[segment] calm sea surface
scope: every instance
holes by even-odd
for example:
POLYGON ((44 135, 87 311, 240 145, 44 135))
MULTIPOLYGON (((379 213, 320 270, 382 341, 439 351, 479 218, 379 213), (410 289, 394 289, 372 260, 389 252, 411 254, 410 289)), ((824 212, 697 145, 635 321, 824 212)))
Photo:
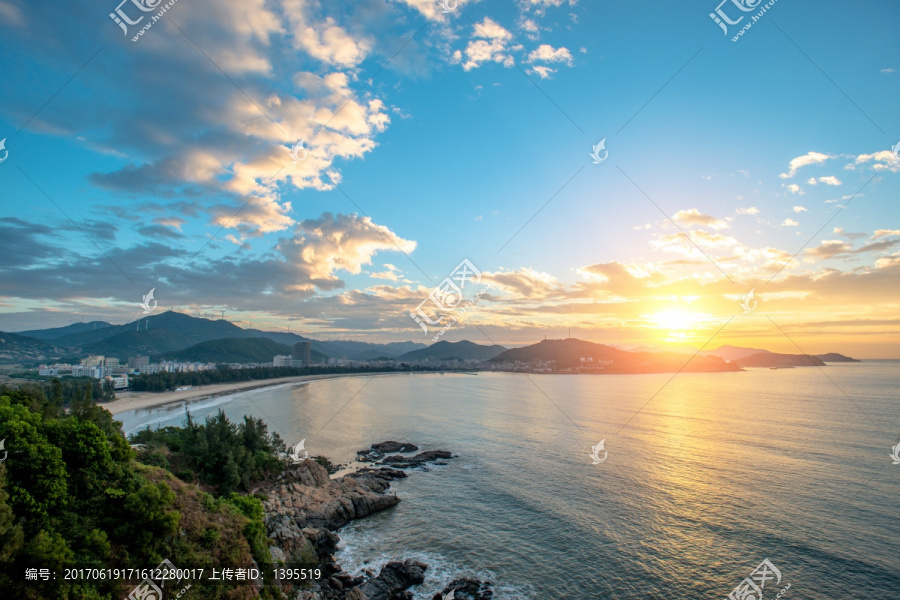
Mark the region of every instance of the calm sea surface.
MULTIPOLYGON (((900 599, 900 465, 891 465, 891 447, 900 443, 900 361, 875 361, 783 370, 753 369, 741 373, 633 375, 425 374, 327 380, 301 386, 270 388, 192 404, 191 413, 199 417, 222 409, 234 420, 248 413, 265 419, 291 445, 305 438, 308 451, 342 463, 353 461, 357 450, 387 439, 415 442, 423 449, 448 449, 460 455, 445 466, 417 473, 391 486, 403 500, 396 508, 352 524, 340 532, 343 548, 338 557, 346 570, 377 569, 387 560, 414 556, 430 564, 425 584, 415 591, 418 599, 428 598, 452 577, 472 573, 495 582, 497 599, 621 599, 724 598, 767 557, 781 572, 781 584, 770 581, 763 592, 769 600, 790 583, 784 598, 894 600, 900 599), (608 457, 602 464, 591 465, 590 448, 604 438, 608 457)), ((184 406, 118 414, 125 430, 181 423, 184 406)))

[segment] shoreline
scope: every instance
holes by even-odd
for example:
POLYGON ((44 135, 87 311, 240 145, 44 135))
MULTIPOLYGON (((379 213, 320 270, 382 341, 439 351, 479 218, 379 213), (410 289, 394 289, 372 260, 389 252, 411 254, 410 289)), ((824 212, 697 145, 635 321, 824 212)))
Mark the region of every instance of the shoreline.
POLYGON ((198 401, 267 387, 320 380, 350 377, 370 377, 394 375, 409 375, 409 372, 384 372, 380 373, 348 373, 292 376, 288 377, 223 384, 215 384, 181 391, 165 392, 123 392, 117 396, 117 400, 96 404, 107 410, 114 416, 128 411, 153 408, 182 403, 188 404, 198 401))

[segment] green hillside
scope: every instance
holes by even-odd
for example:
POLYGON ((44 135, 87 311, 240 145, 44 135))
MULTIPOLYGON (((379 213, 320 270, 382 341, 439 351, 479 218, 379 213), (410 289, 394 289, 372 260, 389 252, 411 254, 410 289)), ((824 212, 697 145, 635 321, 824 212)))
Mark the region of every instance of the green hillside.
MULTIPOLYGON (((225 363, 272 362, 274 355, 292 355, 292 347, 275 342, 267 338, 231 338, 206 341, 178 351, 165 353, 159 358, 169 360, 177 360, 187 362, 202 362, 225 363)), ((311 355, 313 362, 320 362, 327 357, 318 352, 312 351, 311 355)))

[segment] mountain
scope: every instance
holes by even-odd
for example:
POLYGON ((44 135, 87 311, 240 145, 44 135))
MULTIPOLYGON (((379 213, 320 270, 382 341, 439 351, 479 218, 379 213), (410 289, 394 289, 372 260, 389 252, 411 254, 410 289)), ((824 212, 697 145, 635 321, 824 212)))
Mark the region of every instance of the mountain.
POLYGON ((419 361, 427 359, 438 360, 487 360, 491 359, 507 350, 504 346, 496 345, 483 345, 464 340, 457 342, 440 341, 424 348, 411 351, 401 355, 395 360, 402 361, 419 361))
POLYGON ((508 350, 491 359, 490 362, 499 364, 514 362, 525 363, 534 367, 543 363, 557 369, 580 369, 613 373, 648 373, 684 371, 697 372, 738 371, 739 367, 716 356, 703 356, 670 352, 629 352, 606 345, 571 338, 563 340, 544 340, 534 345, 508 350))
MULTIPOLYGON (((267 338, 229 338, 203 342, 187 348, 173 352, 166 353, 159 358, 166 360, 176 360, 186 362, 236 363, 259 363, 272 362, 274 355, 290 355, 293 347, 281 344, 267 338)), ((314 362, 320 362, 327 357, 316 351, 312 351, 311 357, 314 362)))
POLYGON ((826 363, 849 362, 861 362, 860 360, 856 359, 837 353, 828 353, 824 354, 816 355, 814 356, 826 363))
POLYGON ((703 355, 709 355, 718 356, 728 361, 735 361, 759 353, 769 353, 768 350, 740 347, 728 345, 724 345, 714 350, 702 352, 703 355))
POLYGON ((824 366, 825 363, 820 359, 814 356, 798 354, 781 354, 764 351, 733 361, 741 367, 781 367, 814 366, 824 366))
POLYGON ((207 341, 234 339, 266 338, 276 343, 291 346, 296 342, 307 341, 311 343, 313 355, 321 358, 330 357, 346 357, 352 360, 366 360, 383 356, 394 357, 400 354, 425 347, 421 342, 397 342, 384 344, 350 341, 318 341, 291 332, 273 332, 254 329, 244 329, 223 319, 207 319, 171 311, 167 311, 121 325, 111 325, 105 322, 80 323, 60 328, 30 331, 31 337, 47 340, 52 339, 55 346, 69 349, 78 355, 101 354, 125 359, 138 354, 153 355, 175 352, 207 341))
POLYGON ((112 325, 104 321, 92 321, 85 323, 76 323, 62 327, 39 330, 35 330, 18 332, 18 334, 43 340, 47 340, 56 339, 71 334, 76 334, 88 331, 94 331, 98 329, 106 329, 112 325))
POLYGON ((41 362, 57 359, 65 353, 64 349, 58 348, 53 344, 35 338, 7 332, 0 332, 0 363, 41 362))

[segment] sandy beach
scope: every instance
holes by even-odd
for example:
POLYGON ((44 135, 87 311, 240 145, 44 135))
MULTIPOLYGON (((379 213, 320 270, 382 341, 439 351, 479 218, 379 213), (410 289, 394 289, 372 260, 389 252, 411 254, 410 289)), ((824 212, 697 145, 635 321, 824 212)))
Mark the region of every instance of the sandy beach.
POLYGON ((394 372, 384 373, 353 373, 298 376, 194 387, 188 390, 167 392, 132 392, 128 391, 118 393, 115 401, 97 404, 110 411, 114 415, 132 410, 147 408, 183 402, 190 402, 264 387, 315 380, 349 377, 365 377, 407 374, 394 372))

